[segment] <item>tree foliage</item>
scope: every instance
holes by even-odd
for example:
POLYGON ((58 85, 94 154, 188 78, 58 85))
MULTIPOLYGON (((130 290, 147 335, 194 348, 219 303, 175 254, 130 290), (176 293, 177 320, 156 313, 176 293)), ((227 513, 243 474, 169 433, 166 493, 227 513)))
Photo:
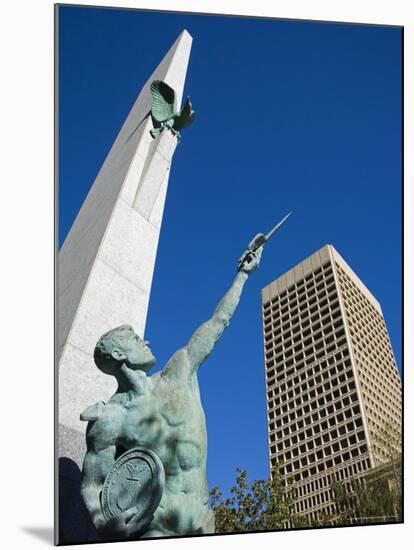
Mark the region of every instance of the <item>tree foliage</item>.
POLYGON ((380 451, 382 455, 390 466, 392 470, 392 484, 391 491, 394 493, 395 505, 399 510, 401 507, 401 497, 402 491, 401 468, 402 442, 401 427, 394 423, 384 422, 380 429, 374 434, 373 439, 374 447, 376 446, 380 451))
POLYGON ((394 495, 389 486, 388 479, 382 478, 369 483, 364 479, 351 480, 345 483, 337 483, 333 484, 337 514, 335 518, 335 524, 347 524, 351 522, 359 522, 366 523, 370 520, 378 522, 383 518, 388 521, 397 516, 395 506, 395 500, 394 495))
POLYGON ((336 525, 355 523, 365 523, 372 521, 377 523, 382 521, 387 522, 401 519, 402 488, 401 477, 401 430, 399 426, 393 423, 385 422, 371 436, 374 456, 384 463, 365 473, 367 474, 363 477, 340 482, 336 481, 331 484, 334 495, 334 500, 337 512, 329 518, 325 518, 326 521, 336 525))
POLYGON ((295 515, 293 511, 296 498, 296 492, 293 483, 282 480, 278 465, 273 469, 271 480, 257 480, 249 484, 246 470, 237 468, 236 484, 231 488, 231 496, 223 501, 223 494, 217 486, 210 491, 211 507, 215 515, 216 533, 235 533, 274 530, 290 527, 296 528, 354 524, 359 523, 400 521, 401 517, 402 490, 401 475, 401 431, 397 425, 385 424, 372 436, 374 454, 381 460, 385 461, 383 465, 367 472, 365 477, 332 482, 331 487, 336 510, 334 514, 319 512, 317 520, 309 520, 306 515, 295 515))
POLYGON ((210 491, 211 507, 215 514, 216 528, 216 533, 238 533, 282 529, 287 521, 292 518, 292 505, 294 501, 294 493, 289 486, 281 479, 278 468, 274 468, 272 480, 256 480, 249 486, 246 470, 237 468, 236 484, 231 489, 231 496, 223 501, 221 490, 217 486, 210 491))

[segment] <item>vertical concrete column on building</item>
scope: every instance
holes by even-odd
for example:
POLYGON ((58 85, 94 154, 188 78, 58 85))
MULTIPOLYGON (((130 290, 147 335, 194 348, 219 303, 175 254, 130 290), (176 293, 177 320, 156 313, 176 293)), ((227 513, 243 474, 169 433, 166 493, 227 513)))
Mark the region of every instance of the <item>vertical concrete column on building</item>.
POLYGON ((59 469, 60 481, 57 485, 66 494, 68 503, 71 481, 77 486, 73 489, 78 492, 80 472, 85 451, 85 425, 78 417, 84 409, 100 400, 106 401, 115 390, 114 379, 98 371, 93 360, 94 345, 102 334, 118 325, 130 323, 142 337, 144 332, 160 230, 172 159, 178 140, 169 130, 164 130, 154 140, 149 134, 152 124, 150 113, 152 98, 149 85, 156 79, 163 80, 175 90, 178 107, 181 103, 192 40, 187 31, 183 31, 146 83, 134 104, 89 192, 75 221, 59 253, 57 272, 57 314, 56 371, 59 469))

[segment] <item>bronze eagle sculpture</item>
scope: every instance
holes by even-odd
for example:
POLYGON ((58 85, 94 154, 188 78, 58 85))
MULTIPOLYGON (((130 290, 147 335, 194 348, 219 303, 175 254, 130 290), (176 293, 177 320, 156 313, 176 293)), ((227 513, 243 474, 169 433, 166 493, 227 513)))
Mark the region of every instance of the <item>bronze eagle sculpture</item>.
POLYGON ((152 97, 151 114, 154 124, 154 128, 150 130, 150 134, 154 138, 161 133, 164 128, 168 128, 179 140, 181 136, 180 131, 194 122, 195 113, 192 109, 191 101, 188 96, 184 106, 181 111, 177 111, 176 100, 176 95, 174 89, 164 82, 160 80, 154 80, 150 87, 152 97))

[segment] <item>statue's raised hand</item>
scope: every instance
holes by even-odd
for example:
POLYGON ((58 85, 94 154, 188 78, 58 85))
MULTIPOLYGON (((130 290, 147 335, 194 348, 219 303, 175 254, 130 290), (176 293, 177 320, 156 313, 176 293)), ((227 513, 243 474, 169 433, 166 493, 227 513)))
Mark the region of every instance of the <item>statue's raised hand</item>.
POLYGON ((247 249, 240 258, 238 262, 238 270, 243 272, 249 274, 255 270, 256 270, 260 262, 261 257, 263 250, 263 245, 255 251, 247 249))
POLYGON ((266 234, 260 233, 254 237, 243 254, 238 263, 238 271, 242 271, 249 274, 257 268, 259 264, 264 245, 283 224, 291 214, 290 212, 266 234))

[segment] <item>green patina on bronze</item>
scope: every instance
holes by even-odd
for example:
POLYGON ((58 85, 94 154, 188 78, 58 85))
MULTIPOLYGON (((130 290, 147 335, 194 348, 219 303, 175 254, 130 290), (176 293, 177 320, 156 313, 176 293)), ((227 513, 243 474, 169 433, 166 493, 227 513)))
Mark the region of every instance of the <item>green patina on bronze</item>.
MULTIPOLYGON (((201 402, 197 373, 228 325, 236 309, 246 280, 259 264, 263 246, 256 250, 248 250, 244 260, 239 264, 236 278, 216 308, 212 316, 196 330, 186 345, 176 352, 161 371, 149 377, 148 372, 156 362, 148 344, 135 333, 132 327, 125 325, 115 328, 101 337, 96 346, 94 356, 97 367, 106 374, 114 376, 118 383, 118 390, 106 403, 100 402, 86 409, 81 415, 82 420, 88 421, 87 436, 87 451, 83 466, 81 491, 85 503, 102 540, 114 540, 214 533, 214 514, 208 506, 209 494, 206 476, 207 440, 205 416, 201 402), (151 474, 138 464, 139 469, 133 476, 120 469, 120 458, 135 449, 144 453, 147 448, 161 463, 166 476, 161 472, 157 486, 162 495, 157 507, 143 509, 141 501, 126 509, 122 509, 123 503, 133 502, 138 489, 137 484, 152 483, 151 474), (121 511, 110 518, 101 507, 108 498, 114 502, 114 509, 121 511), (103 498, 102 492, 109 484, 111 493, 103 498), (119 488, 111 482, 119 478, 119 488)), ((143 494, 149 496, 148 487, 143 487, 143 494)))
POLYGON ((195 113, 192 109, 191 101, 188 97, 182 111, 177 110, 175 91, 167 84, 160 80, 155 80, 150 87, 153 99, 150 112, 154 123, 154 128, 150 130, 150 134, 154 138, 159 135, 164 128, 168 128, 179 140, 181 136, 180 131, 194 122, 195 113))
POLYGON ((156 362, 147 342, 141 339, 129 325, 123 325, 108 332, 99 339, 94 352, 95 363, 102 372, 115 377, 118 384, 117 392, 106 403, 98 402, 81 413, 81 420, 88 421, 86 441, 87 451, 83 464, 81 493, 101 540, 119 540, 215 533, 214 514, 208 506, 209 494, 206 476, 207 438, 205 417, 200 398, 197 371, 210 354, 229 323, 237 307, 245 283, 249 276, 259 265, 264 245, 284 222, 288 215, 268 233, 256 235, 239 260, 235 279, 209 319, 196 330, 186 345, 176 352, 161 371, 149 377, 148 373, 156 362))

